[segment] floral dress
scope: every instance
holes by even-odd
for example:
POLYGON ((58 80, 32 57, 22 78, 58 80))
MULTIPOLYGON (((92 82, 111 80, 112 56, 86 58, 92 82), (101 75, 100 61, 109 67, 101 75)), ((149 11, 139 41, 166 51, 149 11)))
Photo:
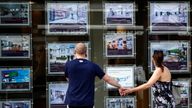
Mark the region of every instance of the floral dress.
POLYGON ((153 107, 151 108, 175 108, 175 99, 172 93, 171 86, 172 88, 172 83, 170 82, 164 82, 158 81, 152 86, 153 100, 153 107))

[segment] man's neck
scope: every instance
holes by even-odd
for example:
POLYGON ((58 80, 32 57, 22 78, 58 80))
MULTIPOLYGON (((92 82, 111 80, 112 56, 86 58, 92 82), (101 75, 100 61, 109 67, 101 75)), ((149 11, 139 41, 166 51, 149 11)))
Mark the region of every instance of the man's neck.
POLYGON ((75 55, 76 59, 85 59, 86 58, 85 55, 81 55, 77 54, 75 55))

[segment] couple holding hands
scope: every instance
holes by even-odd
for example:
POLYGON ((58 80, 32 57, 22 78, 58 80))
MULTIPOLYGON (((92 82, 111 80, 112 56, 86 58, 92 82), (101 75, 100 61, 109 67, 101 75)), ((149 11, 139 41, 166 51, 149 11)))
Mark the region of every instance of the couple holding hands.
POLYGON ((121 87, 121 86, 117 81, 113 80, 110 76, 103 72, 103 70, 96 64, 86 59, 86 53, 87 49, 85 44, 83 43, 77 43, 74 53, 75 57, 75 59, 66 63, 64 69, 66 78, 69 82, 68 90, 67 91, 65 100, 65 104, 68 105, 68 108, 94 108, 95 78, 96 76, 108 83, 118 88, 119 88, 119 92, 121 96, 124 96, 131 93, 138 91, 144 90, 151 87, 152 89, 153 94, 154 108, 175 108, 175 99, 173 95, 171 90, 172 86, 171 78, 171 74, 169 70, 166 66, 163 65, 163 58, 164 56, 163 51, 154 51, 154 53, 152 57, 152 61, 155 67, 155 69, 152 75, 149 80, 145 83, 139 86, 131 88, 127 88, 121 87))

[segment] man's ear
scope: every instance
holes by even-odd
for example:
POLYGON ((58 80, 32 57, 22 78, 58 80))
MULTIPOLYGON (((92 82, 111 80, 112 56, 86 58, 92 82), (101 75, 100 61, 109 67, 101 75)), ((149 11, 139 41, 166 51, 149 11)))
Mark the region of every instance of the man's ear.
POLYGON ((85 57, 87 57, 87 53, 86 52, 85 57))

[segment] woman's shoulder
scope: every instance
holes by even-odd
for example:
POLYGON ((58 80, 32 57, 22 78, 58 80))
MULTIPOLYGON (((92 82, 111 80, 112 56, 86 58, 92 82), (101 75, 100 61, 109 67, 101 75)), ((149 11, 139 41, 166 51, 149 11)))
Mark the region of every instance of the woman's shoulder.
POLYGON ((164 67, 164 70, 170 72, 169 67, 168 69, 165 65, 164 67))
POLYGON ((155 71, 160 72, 162 72, 162 69, 160 67, 156 67, 155 70, 155 71))
POLYGON ((158 67, 156 67, 155 71, 157 71, 161 72, 165 71, 169 71, 169 69, 165 66, 163 66, 164 70, 162 71, 162 68, 158 67))

